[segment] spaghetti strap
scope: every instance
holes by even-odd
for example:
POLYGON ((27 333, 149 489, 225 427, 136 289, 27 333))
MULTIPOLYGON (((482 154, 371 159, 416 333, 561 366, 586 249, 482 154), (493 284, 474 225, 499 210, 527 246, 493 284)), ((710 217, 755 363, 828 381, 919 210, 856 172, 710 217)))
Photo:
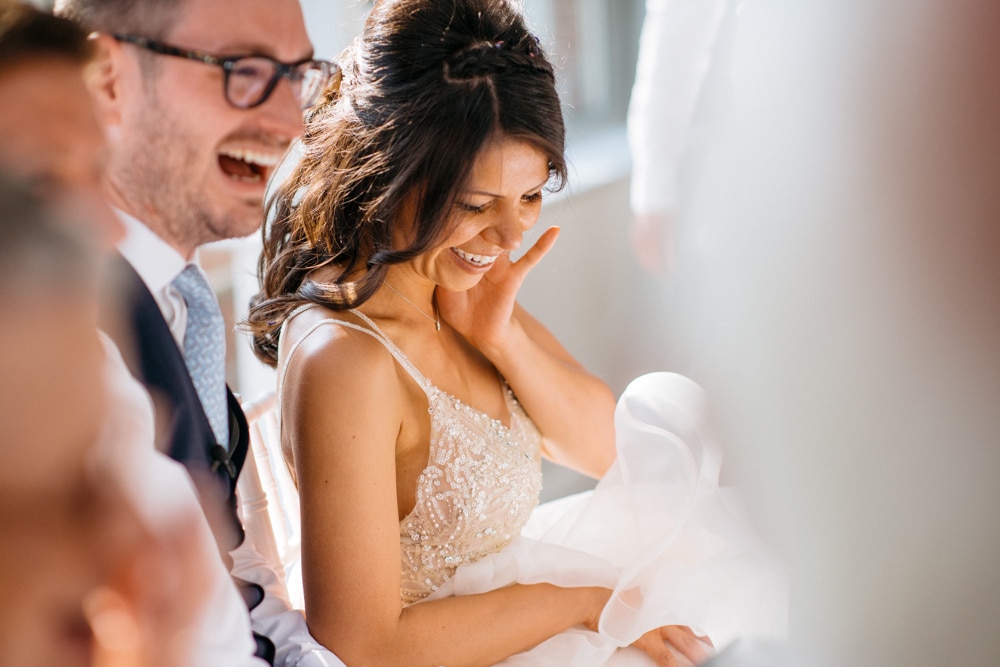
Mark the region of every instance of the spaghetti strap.
MULTIPOLYGON (((355 326, 351 328, 356 328, 370 334, 374 333, 383 344, 400 364, 411 376, 418 385, 427 393, 433 388, 432 384, 416 367, 409 359, 379 327, 372 319, 357 309, 351 309, 350 312, 357 316, 371 328, 371 331, 355 326)), ((350 323, 340 321, 341 323, 346 325, 350 323)))
MULTIPOLYGON (((356 309, 348 310, 367 324, 370 328, 335 318, 324 318, 312 324, 291 346, 280 372, 277 387, 278 404, 281 405, 283 383, 288 367, 295 353, 301 344, 317 329, 326 324, 333 324, 349 328, 363 333, 372 337, 382 343, 398 362, 410 375, 426 394, 430 392, 432 385, 406 356, 376 324, 367 316, 356 309)), ((281 336, 283 337, 288 322, 295 316, 316 304, 304 304, 291 312, 282 325, 281 336)))

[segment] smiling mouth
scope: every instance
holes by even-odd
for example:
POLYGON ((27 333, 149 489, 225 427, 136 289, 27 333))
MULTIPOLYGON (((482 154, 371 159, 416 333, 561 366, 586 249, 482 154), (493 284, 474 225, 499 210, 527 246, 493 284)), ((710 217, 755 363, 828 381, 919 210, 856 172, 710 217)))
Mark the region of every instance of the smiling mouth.
POLYGON ((247 183, 263 183, 280 161, 281 156, 272 153, 257 151, 250 149, 230 149, 220 151, 218 160, 221 169, 226 175, 235 180, 247 183))
POLYGON ((457 248, 452 248, 452 251, 462 259, 470 264, 479 267, 484 267, 492 265, 496 260, 498 256, 496 255, 478 255, 466 252, 457 248))

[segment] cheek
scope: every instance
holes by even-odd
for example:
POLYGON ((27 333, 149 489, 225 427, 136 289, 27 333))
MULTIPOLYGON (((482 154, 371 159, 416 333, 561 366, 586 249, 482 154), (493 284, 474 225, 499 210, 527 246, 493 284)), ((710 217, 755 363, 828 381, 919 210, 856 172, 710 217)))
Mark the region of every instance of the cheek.
POLYGON ((30 606, 32 602, 40 602, 64 595, 81 594, 99 582, 104 560, 95 555, 103 548, 97 542, 97 535, 89 536, 78 526, 50 515, 55 514, 61 517, 71 516, 71 512, 64 508, 37 507, 38 513, 43 519, 21 527, 17 532, 17 540, 6 547, 3 566, 5 575, 10 578, 5 587, 5 606, 30 606))
POLYGON ((460 246, 479 235, 485 227, 485 216, 478 216, 481 220, 476 219, 471 216, 461 216, 454 224, 449 232, 438 246, 439 249, 446 249, 460 246))
POLYGON ((133 118, 133 133, 146 138, 155 148, 161 161, 169 160, 176 155, 185 156, 185 163, 192 157, 203 159, 209 155, 214 162, 216 146, 239 126, 240 117, 233 118, 233 110, 226 104, 220 84, 216 91, 200 90, 189 94, 179 93, 171 96, 163 87, 157 94, 149 96, 145 105, 138 108, 138 115, 133 118))
POLYGON ((526 206, 521 213, 521 225, 523 230, 527 231, 534 227, 540 218, 541 208, 541 202, 537 202, 526 206))

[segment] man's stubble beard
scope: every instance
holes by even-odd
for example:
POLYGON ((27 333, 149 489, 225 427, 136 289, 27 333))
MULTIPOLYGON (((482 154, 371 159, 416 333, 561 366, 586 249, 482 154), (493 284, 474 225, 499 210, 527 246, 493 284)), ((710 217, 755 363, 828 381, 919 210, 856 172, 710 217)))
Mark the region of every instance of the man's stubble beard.
MULTIPOLYGON (((131 142, 133 147, 127 162, 117 166, 118 181, 123 194, 135 209, 134 214, 152 230, 177 249, 189 252, 206 243, 249 234, 260 221, 251 221, 224 210, 214 210, 207 180, 210 175, 196 172, 199 152, 183 134, 169 132, 164 129, 179 126, 164 114, 146 118, 142 133, 131 142)), ((152 99, 149 108, 163 108, 157 100, 152 99)))

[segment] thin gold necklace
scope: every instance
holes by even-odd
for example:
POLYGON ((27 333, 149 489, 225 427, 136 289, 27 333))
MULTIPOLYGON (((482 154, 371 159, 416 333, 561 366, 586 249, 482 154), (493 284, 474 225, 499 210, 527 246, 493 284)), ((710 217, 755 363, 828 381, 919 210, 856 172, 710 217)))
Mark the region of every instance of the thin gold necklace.
POLYGON ((419 312, 421 315, 435 323, 436 330, 440 332, 441 326, 439 314, 435 304, 434 309, 435 314, 433 317, 425 312, 418 306, 389 283, 384 280, 384 284, 406 302, 419 312))

